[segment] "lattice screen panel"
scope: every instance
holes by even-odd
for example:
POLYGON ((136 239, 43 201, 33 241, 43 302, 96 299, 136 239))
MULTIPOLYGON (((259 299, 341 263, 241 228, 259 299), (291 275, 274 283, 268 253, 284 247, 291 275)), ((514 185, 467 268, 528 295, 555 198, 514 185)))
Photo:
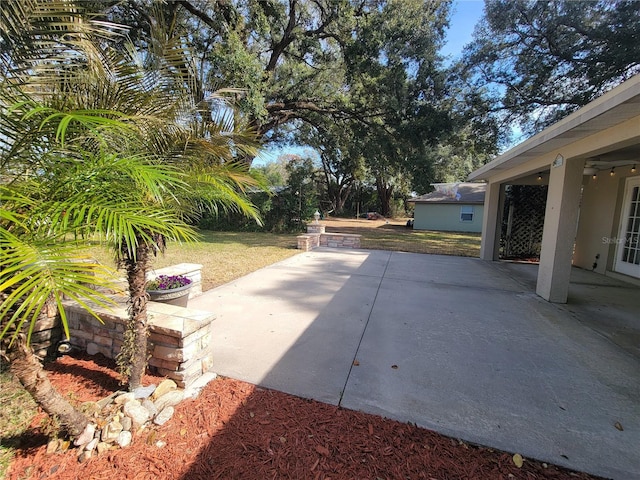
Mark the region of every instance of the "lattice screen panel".
POLYGON ((541 245, 547 194, 547 186, 529 185, 508 185, 505 192, 505 205, 502 222, 500 259, 534 259, 539 258, 541 245))

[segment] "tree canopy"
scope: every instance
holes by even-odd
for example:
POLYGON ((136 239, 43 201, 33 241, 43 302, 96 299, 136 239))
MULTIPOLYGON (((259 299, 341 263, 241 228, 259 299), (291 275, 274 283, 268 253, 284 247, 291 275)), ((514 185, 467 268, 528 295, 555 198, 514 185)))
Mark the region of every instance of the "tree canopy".
POLYGON ((579 108, 640 71, 640 2, 622 0, 568 1, 486 0, 484 17, 475 29, 473 41, 466 48, 458 68, 468 83, 468 99, 480 95, 491 101, 491 113, 501 119, 505 125, 517 122, 526 133, 533 134, 579 108))
MULTIPOLYGON (((257 131, 264 142, 295 142, 333 152, 332 163, 344 158, 344 178, 356 178, 352 165, 387 163, 410 179, 413 171, 406 163, 438 142, 453 127, 449 117, 450 104, 446 103, 445 74, 438 52, 443 40, 452 0, 405 0, 401 2, 385 0, 237 0, 221 3, 188 0, 163 3, 151 11, 143 0, 136 0, 104 9, 108 18, 127 24, 140 47, 148 46, 151 31, 159 25, 179 36, 193 50, 200 83, 243 89, 234 95, 243 116, 257 131), (336 136, 335 130, 349 133, 336 136)), ((373 177, 383 175, 386 168, 369 169, 373 177)), ((206 102, 206 88, 199 89, 200 101, 206 102)), ((346 183, 342 191, 350 191, 346 183)))
MULTIPOLYGON (((222 90, 236 105, 229 123, 250 125, 264 144, 284 145, 290 142, 315 148, 324 168, 325 199, 339 213, 358 183, 376 187, 382 213, 389 214, 391 198, 429 191, 431 182, 461 180, 508 143, 509 133, 516 125, 530 135, 587 103, 640 70, 640 2, 621 0, 567 1, 487 0, 483 17, 460 61, 449 68, 440 57, 453 0, 230 0, 223 2, 200 0, 151 1, 146 0, 112 1, 83 2, 86 24, 110 24, 109 41, 118 43, 123 51, 131 48, 126 39, 131 38, 140 61, 147 68, 173 51, 189 51, 182 59, 172 57, 171 67, 189 93, 205 136, 204 125, 222 110, 213 92, 222 90)), ((7 40, 1 44, 5 70, 20 52, 7 40)), ((32 41, 23 25, 11 24, 12 42, 32 41)), ((37 38, 43 57, 60 55, 44 37, 37 38)), ((242 156, 249 165, 253 159, 247 152, 242 156)), ((68 43, 81 37, 69 35, 68 43)))

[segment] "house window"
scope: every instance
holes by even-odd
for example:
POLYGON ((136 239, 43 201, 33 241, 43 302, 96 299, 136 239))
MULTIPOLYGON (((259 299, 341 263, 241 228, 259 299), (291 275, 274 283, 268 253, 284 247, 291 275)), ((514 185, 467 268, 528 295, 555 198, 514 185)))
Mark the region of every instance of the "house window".
POLYGON ((465 206, 461 206, 460 215, 460 221, 463 222, 471 222, 473 221, 474 211, 474 207, 469 205, 465 206))

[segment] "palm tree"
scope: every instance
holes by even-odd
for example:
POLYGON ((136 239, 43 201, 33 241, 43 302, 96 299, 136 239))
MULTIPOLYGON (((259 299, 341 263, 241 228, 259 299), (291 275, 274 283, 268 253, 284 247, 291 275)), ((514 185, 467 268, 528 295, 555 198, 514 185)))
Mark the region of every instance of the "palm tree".
MULTIPOLYGON (((51 302, 59 306, 64 296, 82 301, 89 299, 106 306, 109 300, 99 292, 88 287, 89 282, 107 287, 109 271, 104 267, 88 260, 87 256, 82 255, 82 246, 70 241, 60 242, 53 235, 43 236, 40 229, 31 229, 30 225, 38 223, 30 221, 30 216, 38 207, 37 202, 30 198, 21 196, 10 187, 3 184, 0 193, 0 289, 2 302, 0 306, 0 337, 14 340, 5 351, 13 372, 25 388, 37 401, 46 412, 57 417, 73 436, 80 435, 87 423, 86 417, 74 408, 51 386, 39 360, 28 346, 32 329, 42 313, 51 302)), ((65 330, 68 334, 64 309, 60 308, 65 330)))
MULTIPOLYGON (((60 416, 61 423, 73 435, 79 435, 87 421, 68 405, 50 401, 56 394, 51 387, 41 388, 47 378, 28 346, 33 324, 49 300, 60 306, 64 294, 91 308, 90 301, 105 303, 106 296, 84 285, 90 276, 92 283, 108 284, 103 267, 68 254, 81 251, 83 237, 96 234, 113 249, 127 275, 130 296, 128 334, 118 362, 127 368, 130 390, 139 386, 146 364, 147 318, 145 284, 150 260, 169 240, 192 241, 197 233, 186 223, 205 208, 234 209, 257 218, 256 210, 243 196, 244 187, 256 184, 242 165, 231 162, 235 154, 255 152, 255 137, 235 123, 228 107, 217 120, 200 116, 189 92, 189 71, 171 69, 177 58, 186 66, 184 50, 169 39, 152 72, 141 68, 135 55, 122 55, 103 41, 118 28, 110 26, 97 42, 96 33, 104 33, 104 24, 94 25, 69 1, 49 2, 30 0, 17 9, 14 2, 0 3, 3 15, 2 45, 14 45, 14 51, 1 53, 4 76, 0 89, 0 104, 4 110, 0 120, 0 164, 5 175, 0 182, 0 236, 3 240, 0 279, 1 302, 0 307, 0 335, 13 341, 10 357, 15 374, 46 411, 60 416), (25 35, 34 20, 38 25, 37 35, 25 35), (35 50, 28 49, 33 44, 45 47, 35 50), (23 11, 32 7, 31 17, 23 11), (38 19, 33 12, 45 12, 38 19)), ((69 335, 63 308, 59 309, 64 330, 69 335)))

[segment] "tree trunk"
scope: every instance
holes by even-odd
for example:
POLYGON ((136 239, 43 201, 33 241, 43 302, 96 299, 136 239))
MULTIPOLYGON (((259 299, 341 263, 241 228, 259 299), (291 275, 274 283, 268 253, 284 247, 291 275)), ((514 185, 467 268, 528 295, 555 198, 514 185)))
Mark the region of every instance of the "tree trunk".
POLYGON ((342 213, 344 209, 344 206, 350 194, 352 189, 352 185, 344 185, 344 184, 340 186, 339 193, 337 197, 336 209, 336 213, 342 213))
POLYGON ((129 316, 124 344, 118 358, 118 363, 122 369, 124 365, 128 370, 128 387, 131 392, 142 385, 142 377, 147 367, 148 353, 148 328, 147 307, 148 299, 145 287, 151 247, 141 239, 136 249, 136 259, 128 258, 125 263, 130 297, 129 316))
POLYGON ((346 202, 351 192, 354 181, 352 177, 344 176, 341 179, 340 175, 332 171, 330 164, 322 156, 323 173, 324 173, 327 195, 331 203, 334 214, 338 215, 342 213, 346 202))
POLYGON ((377 191, 379 199, 381 206, 381 214, 385 217, 389 217, 391 213, 391 201, 393 190, 393 186, 385 182, 381 177, 376 177, 376 183, 377 191))
POLYGON ((55 416, 59 421, 62 428, 72 436, 76 437, 80 435, 88 424, 88 418, 82 413, 71 405, 52 385, 38 357, 34 355, 32 349, 25 344, 24 337, 20 336, 7 351, 8 356, 11 363, 10 370, 19 380, 22 385, 45 412, 51 416, 55 416))

